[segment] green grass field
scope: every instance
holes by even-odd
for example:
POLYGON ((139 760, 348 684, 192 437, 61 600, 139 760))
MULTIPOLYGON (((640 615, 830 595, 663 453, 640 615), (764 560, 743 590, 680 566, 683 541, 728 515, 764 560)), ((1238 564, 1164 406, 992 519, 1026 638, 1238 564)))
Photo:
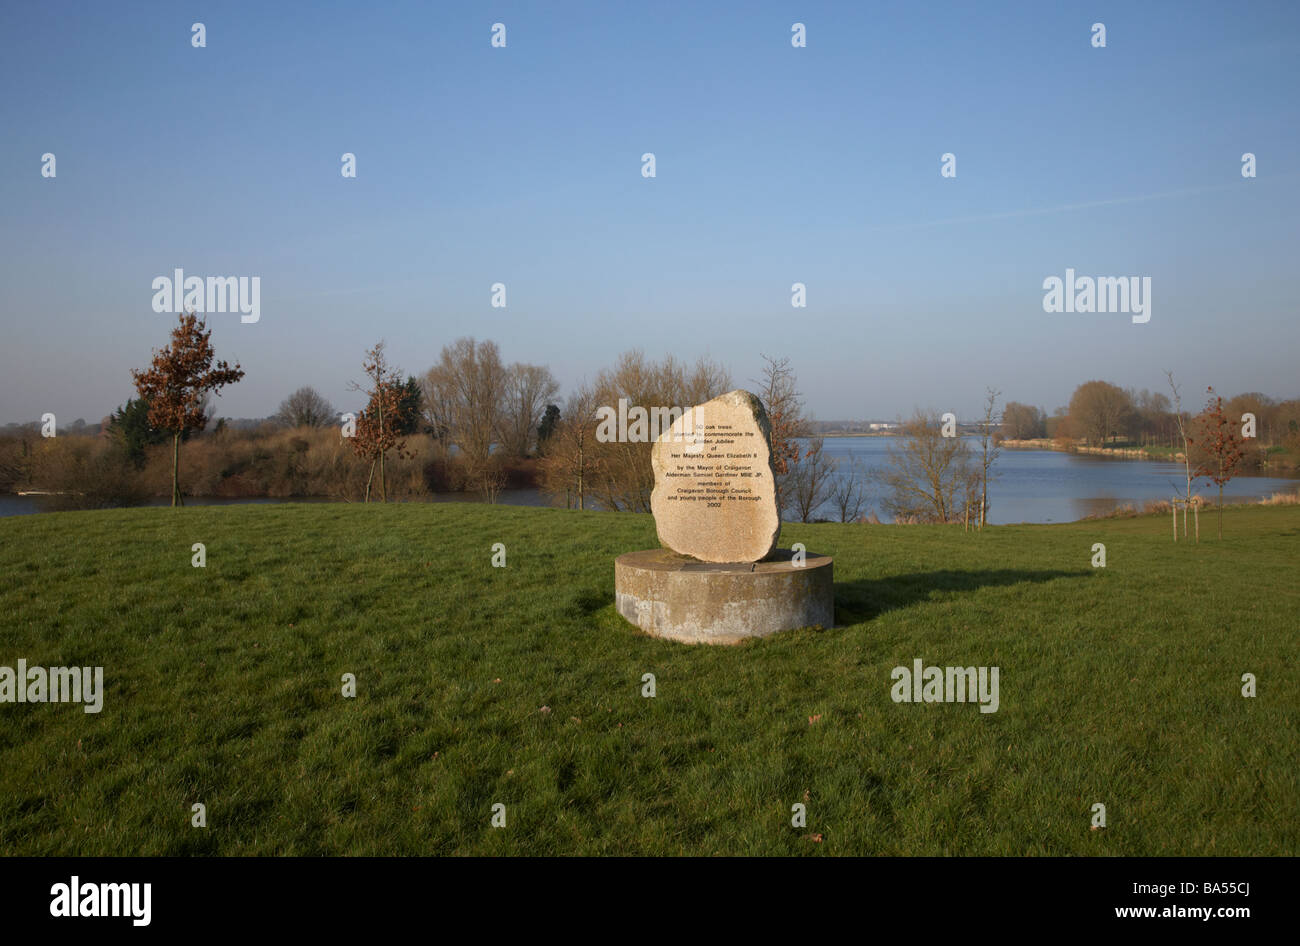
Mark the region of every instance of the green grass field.
POLYGON ((689 646, 645 637, 613 611, 613 557, 657 544, 650 516, 447 504, 367 506, 297 504, 45 514, 0 520, 0 665, 103 665, 107 696, 98 716, 70 704, 0 704, 0 851, 9 854, 472 854, 1293 855, 1300 851, 1300 506, 1229 508, 1223 539, 1174 546, 1167 518, 988 528, 982 536, 944 527, 786 525, 781 540, 835 556, 837 628, 795 631, 733 647, 689 646), (927 664, 1000 666, 1000 711, 982 715, 974 704, 894 704, 889 671, 919 657, 927 664), (1090 830, 1093 803, 1106 804, 1107 829, 1090 830), (791 805, 807 804, 807 827, 791 828, 791 805), (192 543, 206 543, 207 568, 191 567, 192 543), (190 827, 193 803, 206 804, 208 827, 190 827), (1258 676, 1258 697, 1242 697, 1242 673, 1258 676), (495 542, 507 546, 507 568, 490 567, 495 542), (1091 567, 1094 542, 1106 544, 1107 568, 1091 567), (356 674, 357 698, 342 697, 342 674, 356 674), (493 804, 506 805, 506 828, 490 826, 493 804), (657 696, 642 697, 642 674, 656 674, 657 696))

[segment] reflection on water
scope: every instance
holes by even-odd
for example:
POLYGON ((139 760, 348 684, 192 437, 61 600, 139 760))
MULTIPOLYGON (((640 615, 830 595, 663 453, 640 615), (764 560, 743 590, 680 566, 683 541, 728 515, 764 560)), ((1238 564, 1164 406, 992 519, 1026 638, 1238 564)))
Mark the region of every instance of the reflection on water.
MULTIPOLYGON (((995 463, 989 489, 989 522, 999 524, 1018 522, 1041 523, 1075 521, 1091 515, 1104 515, 1129 504, 1140 511, 1145 502, 1166 500, 1185 491, 1185 474, 1181 463, 1116 459, 1043 450, 1003 450, 995 463)), ((852 456, 866 470, 881 470, 888 465, 887 449, 897 441, 889 437, 826 438, 823 451, 846 462, 852 456)), ((1295 492, 1300 484, 1296 479, 1242 476, 1231 481, 1225 489, 1225 502, 1249 502, 1281 492, 1295 492)), ((884 522, 889 520, 881 505, 880 487, 873 487, 868 503, 884 522)), ((1218 491, 1203 478, 1193 482, 1193 491, 1211 499, 1218 491)), ((836 512, 825 503, 818 516, 835 520, 836 512)), ((977 442, 970 438, 972 449, 977 442)))
POLYGON ((1125 501, 1116 496, 1097 496, 1093 497, 1072 498, 1070 502, 1074 519, 1079 519, 1107 514, 1125 505, 1125 501))

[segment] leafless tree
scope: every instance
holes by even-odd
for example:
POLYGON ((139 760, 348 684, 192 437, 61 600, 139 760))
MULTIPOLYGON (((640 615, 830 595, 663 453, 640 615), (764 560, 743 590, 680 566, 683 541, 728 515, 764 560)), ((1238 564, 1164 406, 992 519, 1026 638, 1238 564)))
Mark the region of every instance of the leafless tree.
POLYGON ((436 423, 435 430, 445 430, 445 438, 459 450, 471 482, 491 500, 499 490, 499 458, 493 456, 492 445, 503 440, 502 431, 503 406, 507 388, 507 372, 501 361, 497 345, 490 341, 478 342, 472 338, 463 338, 443 348, 439 362, 427 372, 422 386, 428 396, 424 419, 436 423))
POLYGON ((811 440, 787 480, 786 507, 797 515, 802 522, 808 522, 830 496, 834 485, 835 460, 823 451, 823 439, 818 437, 811 440))
POLYGON ((1183 445, 1182 455, 1185 469, 1185 494, 1183 498, 1184 526, 1184 534, 1186 534, 1186 511, 1193 503, 1192 486, 1193 478, 1191 452, 1191 440, 1188 430, 1188 419, 1184 413, 1181 404, 1180 387, 1175 382, 1174 375, 1170 369, 1165 372, 1171 390, 1174 409, 1174 417, 1178 433, 1183 445))
POLYGON ((729 371, 719 363, 702 355, 690 370, 682 372, 682 395, 680 405, 684 408, 703 403, 732 389, 731 377, 729 371))
POLYGON ((996 403, 1001 392, 990 387, 986 389, 986 400, 980 426, 979 445, 979 526, 981 530, 986 522, 989 505, 988 494, 989 481, 993 478, 992 467, 1001 451, 994 438, 996 424, 996 403))
POLYGON ((585 383, 570 395, 561 411, 559 420, 544 445, 541 463, 543 490, 553 496, 564 496, 566 509, 575 505, 579 509, 587 509, 587 500, 599 473, 599 460, 595 435, 597 425, 596 412, 597 405, 594 393, 585 383))
POLYGON ((1136 413, 1129 393, 1115 385, 1104 381, 1094 380, 1079 385, 1072 396, 1069 408, 1070 426, 1075 433, 1083 436, 1094 446, 1105 446, 1113 435, 1128 435, 1136 413))
POLYGON ((501 418, 502 446, 508 456, 525 457, 531 455, 540 421, 546 406, 558 394, 559 386, 547 367, 515 363, 507 368, 501 418))
POLYGON ((278 422, 289 428, 308 427, 323 427, 333 422, 337 415, 332 405, 312 387, 304 386, 296 390, 281 403, 275 417, 278 422))
POLYGON ((840 522, 844 523, 856 521, 862 517, 867 498, 867 477, 857 457, 851 455, 848 464, 838 464, 830 490, 830 500, 839 515, 840 522))
POLYGON ((762 378, 756 382, 759 387, 759 396, 767 410, 771 431, 773 466, 775 470, 778 508, 788 508, 783 497, 790 492, 795 469, 803 456, 799 440, 809 434, 809 423, 804 415, 802 397, 797 388, 797 382, 788 358, 774 358, 763 354, 765 364, 762 378))
POLYGON ((1046 437, 1045 425, 1046 417, 1042 409, 1016 402, 1007 402, 1004 407, 1000 431, 1004 438, 1012 440, 1025 440, 1046 437))
MULTIPOLYGON (((725 369, 704 358, 688 369, 670 355, 658 362, 651 361, 639 349, 622 354, 614 368, 600 371, 593 386, 596 408, 606 407, 617 412, 620 400, 625 401, 627 408, 662 409, 679 408, 686 410, 730 390, 730 378, 725 369)), ((592 443, 598 473, 591 490, 606 509, 649 512, 654 480, 651 459, 653 437, 663 431, 647 431, 651 439, 635 441, 629 439, 592 443)))
POLYGON ((899 436, 887 449, 889 465, 880 478, 888 492, 881 502, 897 521, 951 522, 961 518, 959 492, 966 487, 971 471, 971 456, 969 447, 961 437, 943 437, 940 417, 937 413, 917 410, 911 419, 903 423, 899 436))

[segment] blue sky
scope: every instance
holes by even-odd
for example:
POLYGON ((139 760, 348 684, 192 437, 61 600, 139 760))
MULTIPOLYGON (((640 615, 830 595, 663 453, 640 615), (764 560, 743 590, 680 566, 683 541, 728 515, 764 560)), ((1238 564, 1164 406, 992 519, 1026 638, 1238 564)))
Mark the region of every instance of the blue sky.
POLYGON ((217 351, 248 372, 218 403, 223 416, 266 416, 294 388, 310 383, 343 409, 366 349, 382 337, 399 367, 420 374, 460 335, 497 340, 506 359, 548 364, 566 390, 630 349, 723 361, 739 386, 759 375, 762 353, 789 356, 814 416, 890 418, 922 405, 973 416, 986 385, 1050 411, 1090 378, 1156 389, 1172 367, 1196 404, 1205 385, 1295 398, 1300 335, 1294 275, 1300 202, 1300 5, 1289 3, 744 3, 186 4, 6 4, 0 11, 0 321, 0 423, 53 413, 94 421, 133 394, 129 373, 165 342, 175 316, 153 313, 151 280, 180 266, 190 275, 260 275, 262 320, 210 314, 217 351), (1070 267, 1080 274, 1152 277, 1152 321, 1136 326, 1126 314, 1044 313, 1042 281, 1070 267), (807 284, 808 308, 790 307, 791 283, 807 284), (490 307, 492 283, 507 284, 508 308, 490 307), (340 177, 342 153, 357 155, 357 179, 340 177), (1258 178, 1242 179, 1241 154, 1257 155, 1258 178), (793 22, 806 23, 808 48, 791 48, 793 22), (942 153, 956 154, 957 178, 939 176, 942 153), (206 24, 207 48, 190 46, 191 23, 206 24), (491 48, 491 24, 506 24, 507 48, 491 48), (1106 24, 1107 48, 1091 47, 1091 23, 1106 24), (642 153, 656 153, 657 177, 640 176, 642 153), (40 176, 44 152, 56 154, 57 178, 40 176))

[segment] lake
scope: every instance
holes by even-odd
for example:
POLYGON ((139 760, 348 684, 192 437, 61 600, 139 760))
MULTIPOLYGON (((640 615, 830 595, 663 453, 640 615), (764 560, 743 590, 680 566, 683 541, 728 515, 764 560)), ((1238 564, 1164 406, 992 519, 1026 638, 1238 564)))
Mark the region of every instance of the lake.
MULTIPOLYGON (((1180 463, 1116 459, 1043 450, 1003 450, 995 464, 990 489, 989 521, 993 524, 1066 522, 1108 512, 1129 503, 1139 508, 1147 500, 1166 500, 1181 489, 1183 473, 1180 463)), ((866 471, 887 466, 887 447, 897 441, 891 437, 837 437, 824 440, 824 452, 846 464, 854 457, 866 471)), ((1295 492, 1300 486, 1296 479, 1269 477, 1239 477, 1225 487, 1225 498, 1234 502, 1251 501, 1280 492, 1295 492)), ((0 495, 0 517, 42 512, 41 497, 0 495)), ((503 490, 499 501, 505 505, 546 506, 548 500, 536 489, 503 490)), ((276 499, 222 499, 194 498, 186 502, 192 506, 332 501, 318 498, 276 499)), ((481 502, 477 493, 438 493, 425 502, 481 502)), ((871 494, 863 511, 874 510, 883 522, 890 519, 879 506, 879 495, 871 494)), ((1201 479, 1194 481, 1194 489, 1209 498, 1215 495, 1213 484, 1201 479)), ((828 503, 817 514, 820 518, 839 519, 828 503)), ((151 505, 168 505, 161 498, 151 505)), ((972 448, 978 444, 970 437, 972 448)))
MULTIPOLYGON (((1185 488, 1185 474, 1181 463, 1107 458, 1046 450, 1004 450, 1000 453, 990 475, 988 521, 993 524, 1066 522, 1106 513, 1129 503, 1140 509, 1145 500, 1167 500, 1185 488)), ((888 465, 887 448, 899 442, 894 437, 825 437, 823 451, 846 465, 852 456, 866 469, 879 469, 888 465)), ((1225 501, 1252 501, 1280 492, 1295 492, 1300 485, 1296 479, 1265 477, 1239 477, 1225 486, 1225 501)), ((1218 495, 1215 486, 1203 478, 1194 480, 1193 489, 1208 498, 1218 495)), ((884 522, 889 519, 879 507, 879 494, 872 494, 867 502, 884 522)), ((825 504, 819 514, 823 518, 838 519, 838 514, 825 504)), ((978 439, 966 438, 973 451, 978 449, 978 439)))

